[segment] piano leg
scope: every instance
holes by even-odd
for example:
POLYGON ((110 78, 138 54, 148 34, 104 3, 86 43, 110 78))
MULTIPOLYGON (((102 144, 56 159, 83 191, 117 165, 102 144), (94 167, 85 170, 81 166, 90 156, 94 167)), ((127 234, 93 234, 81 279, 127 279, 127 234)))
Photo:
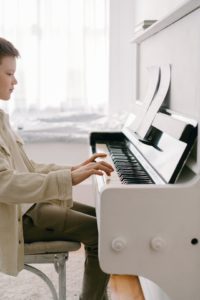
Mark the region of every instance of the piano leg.
POLYGON ((140 283, 139 279, 137 276, 129 275, 112 275, 111 278, 110 289, 111 287, 111 300, 145 300, 144 297, 140 283))

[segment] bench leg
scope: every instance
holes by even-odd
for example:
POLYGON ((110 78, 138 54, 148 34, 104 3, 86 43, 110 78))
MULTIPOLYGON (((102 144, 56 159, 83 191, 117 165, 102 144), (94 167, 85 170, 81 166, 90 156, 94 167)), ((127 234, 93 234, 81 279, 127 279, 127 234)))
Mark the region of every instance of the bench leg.
POLYGON ((59 300, 57 296, 56 290, 53 284, 46 274, 45 274, 40 270, 34 267, 27 264, 25 264, 24 266, 24 270, 25 269, 35 274, 41 278, 48 286, 51 291, 52 297, 53 295, 53 300, 59 300))
POLYGON ((55 255, 54 265, 56 270, 58 274, 59 290, 59 300, 66 300, 66 261, 68 258, 68 253, 64 254, 59 254, 55 255))

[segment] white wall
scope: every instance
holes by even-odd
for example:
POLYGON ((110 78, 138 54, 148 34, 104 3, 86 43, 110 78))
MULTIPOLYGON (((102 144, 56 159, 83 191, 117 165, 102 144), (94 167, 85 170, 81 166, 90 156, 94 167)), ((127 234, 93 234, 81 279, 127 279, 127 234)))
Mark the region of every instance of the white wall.
POLYGON ((46 163, 54 163, 64 165, 76 165, 80 163, 89 157, 89 150, 90 152, 89 144, 85 143, 61 143, 63 142, 57 143, 59 142, 51 143, 45 143, 40 142, 42 143, 29 143, 25 144, 25 148, 29 156, 30 157, 37 162, 46 163))
POLYGON ((130 42, 133 36, 134 28, 134 19, 133 15, 134 11, 134 0, 110 0, 110 46, 110 51, 109 60, 110 64, 109 85, 109 108, 111 112, 119 111, 124 110, 128 110, 132 109, 133 104, 134 90, 134 46, 130 42))
POLYGON ((110 52, 109 59, 110 63, 109 86, 109 112, 119 112, 123 110, 129 111, 133 111, 134 103, 136 99, 135 71, 135 45, 129 42, 134 36, 134 26, 141 21, 145 19, 154 19, 158 20, 169 13, 174 10, 187 0, 110 0, 110 52))

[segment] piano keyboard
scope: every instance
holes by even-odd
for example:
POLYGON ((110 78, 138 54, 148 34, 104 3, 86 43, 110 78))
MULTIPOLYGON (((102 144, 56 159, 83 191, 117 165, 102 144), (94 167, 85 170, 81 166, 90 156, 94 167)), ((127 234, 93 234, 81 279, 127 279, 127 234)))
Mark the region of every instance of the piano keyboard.
POLYGON ((127 147, 124 143, 118 143, 96 144, 96 152, 98 153, 102 152, 107 154, 105 161, 112 165, 114 171, 110 176, 104 175, 104 180, 107 184, 110 183, 133 184, 154 184, 154 182, 150 176, 134 155, 127 147))
POLYGON ((110 143, 107 145, 112 159, 114 163, 121 181, 124 184, 152 184, 154 183, 152 179, 133 154, 127 147, 124 143, 120 143, 114 144, 115 143, 110 143))

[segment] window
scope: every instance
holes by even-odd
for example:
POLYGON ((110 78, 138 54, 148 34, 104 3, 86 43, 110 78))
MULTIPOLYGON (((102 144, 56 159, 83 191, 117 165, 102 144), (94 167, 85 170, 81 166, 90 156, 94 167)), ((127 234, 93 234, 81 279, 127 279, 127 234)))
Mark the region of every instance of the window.
POLYGON ((103 111, 107 105, 108 83, 108 0, 7 0, 0 0, 0 35, 11 41, 20 51, 21 57, 18 61, 16 76, 18 81, 15 91, 9 104, 9 111, 53 110, 64 111, 70 109, 96 111, 94 110, 103 111))

